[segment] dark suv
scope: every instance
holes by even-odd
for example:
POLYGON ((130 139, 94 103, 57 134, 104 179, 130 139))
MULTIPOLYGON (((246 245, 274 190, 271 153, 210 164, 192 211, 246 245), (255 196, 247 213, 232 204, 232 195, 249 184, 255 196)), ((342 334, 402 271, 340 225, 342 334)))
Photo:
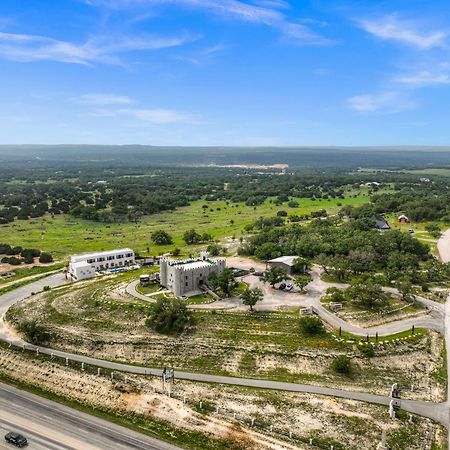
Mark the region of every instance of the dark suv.
POLYGON ((14 432, 10 432, 5 435, 5 440, 10 443, 18 447, 22 447, 27 446, 28 442, 26 438, 20 434, 14 432))

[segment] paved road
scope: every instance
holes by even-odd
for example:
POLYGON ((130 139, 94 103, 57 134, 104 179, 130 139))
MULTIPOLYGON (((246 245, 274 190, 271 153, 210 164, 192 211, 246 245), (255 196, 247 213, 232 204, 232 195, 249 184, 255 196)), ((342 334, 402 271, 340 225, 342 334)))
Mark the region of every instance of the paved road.
MULTIPOLYGON (((16 431, 24 435, 30 442, 29 449, 70 449, 91 450, 104 449, 119 450, 123 449, 170 450, 179 450, 179 448, 172 445, 119 426, 115 424, 81 412, 4 384, 0 384, 0 429, 5 432, 10 431, 16 431)), ((8 444, 7 448, 12 448, 8 444)))
MULTIPOLYGON (((194 381, 233 385, 296 392, 302 392, 326 395, 375 403, 385 405, 389 405, 390 397, 369 394, 362 392, 349 391, 318 386, 263 380, 230 377, 177 371, 175 374, 176 378, 194 381)), ((150 368, 118 363, 41 347, 39 352, 64 358, 67 357, 71 360, 84 363, 114 371, 119 371, 144 375, 161 376, 162 371, 158 368, 150 368)), ((420 401, 402 400, 402 408, 410 412, 428 417, 447 426, 449 417, 449 403, 435 403, 420 401)), ((9 297, 0 296, 0 316, 2 316, 10 305, 27 297, 32 292, 38 290, 38 286, 34 283, 6 294, 9 297)), ((7 328, 3 320, 0 324, 0 338, 8 341, 15 345, 24 346, 28 349, 37 349, 32 345, 26 343, 12 334, 7 328)), ((65 284, 64 277, 52 276, 47 283, 40 281, 40 286, 49 285, 55 286, 65 284)))
MULTIPOLYGON (((448 396, 450 393, 450 295, 446 299, 445 308, 444 322, 445 328, 445 337, 447 356, 447 380, 448 386, 447 390, 448 396)), ((450 229, 447 229, 441 236, 438 241, 437 246, 441 260, 445 263, 450 262, 450 229)), ((448 445, 450 449, 450 426, 447 424, 448 434, 448 445)), ((447 398, 447 401, 450 405, 450 398, 447 398)), ((450 422, 450 416, 449 418, 449 424, 450 422)))

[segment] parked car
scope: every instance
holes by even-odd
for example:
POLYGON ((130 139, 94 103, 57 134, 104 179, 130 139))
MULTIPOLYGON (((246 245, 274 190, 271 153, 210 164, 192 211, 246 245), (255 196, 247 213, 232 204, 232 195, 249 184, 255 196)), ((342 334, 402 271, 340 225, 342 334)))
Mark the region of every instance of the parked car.
POLYGON ((281 283, 279 286, 279 290, 284 290, 286 288, 286 284, 285 283, 281 283))
POLYGON ((289 291, 291 291, 293 288, 293 284, 291 283, 287 283, 284 289, 284 290, 289 291))
POLYGON ((410 229, 408 231, 409 234, 414 234, 414 230, 410 229))
POLYGON ((261 271, 254 271, 253 274, 254 276, 258 276, 259 277, 263 275, 263 272, 261 271))
POLYGON ((25 437, 18 433, 12 432, 10 432, 5 435, 5 440, 10 443, 16 446, 21 448, 27 445, 28 443, 27 439, 25 437))

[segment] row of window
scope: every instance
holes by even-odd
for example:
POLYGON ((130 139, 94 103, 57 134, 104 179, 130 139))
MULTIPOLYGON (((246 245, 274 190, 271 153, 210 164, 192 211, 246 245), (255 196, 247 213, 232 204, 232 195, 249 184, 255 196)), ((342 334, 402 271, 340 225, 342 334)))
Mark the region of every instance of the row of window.
POLYGON ((103 262, 107 260, 110 261, 117 259, 130 258, 134 257, 133 256, 133 253, 126 253, 125 255, 121 254, 122 255, 112 256, 103 257, 93 258, 87 259, 87 262, 90 264, 97 262, 103 262))

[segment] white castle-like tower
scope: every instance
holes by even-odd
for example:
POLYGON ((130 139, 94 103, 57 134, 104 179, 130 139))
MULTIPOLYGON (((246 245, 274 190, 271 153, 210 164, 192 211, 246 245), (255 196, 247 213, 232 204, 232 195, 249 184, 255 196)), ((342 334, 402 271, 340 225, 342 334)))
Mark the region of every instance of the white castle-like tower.
POLYGON ((178 260, 167 258, 160 259, 160 281, 161 285, 172 291, 176 297, 193 295, 197 294, 200 289, 201 291, 202 286, 207 284, 209 273, 214 272, 219 273, 225 269, 225 259, 221 258, 214 259, 210 258, 208 252, 201 252, 199 258, 193 259, 178 260))

